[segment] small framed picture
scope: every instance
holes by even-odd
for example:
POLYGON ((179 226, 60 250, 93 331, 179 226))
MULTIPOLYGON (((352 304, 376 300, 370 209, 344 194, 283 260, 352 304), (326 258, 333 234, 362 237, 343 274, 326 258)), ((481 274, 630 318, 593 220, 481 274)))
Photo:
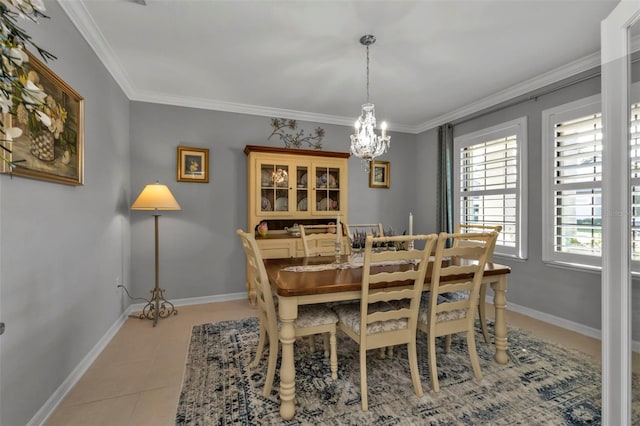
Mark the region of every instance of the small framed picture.
POLYGON ((177 149, 177 182, 186 182, 209 183, 209 149, 205 148, 196 148, 192 147, 178 146, 177 149))
POLYGON ((390 188, 390 162, 384 161, 371 161, 369 181, 369 187, 374 188, 390 188))

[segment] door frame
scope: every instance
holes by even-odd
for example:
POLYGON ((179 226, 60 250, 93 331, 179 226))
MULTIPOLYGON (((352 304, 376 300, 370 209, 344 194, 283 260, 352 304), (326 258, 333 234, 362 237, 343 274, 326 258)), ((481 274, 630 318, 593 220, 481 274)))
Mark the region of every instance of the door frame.
POLYGON ((601 24, 601 56, 603 121, 602 214, 603 255, 602 264, 602 425, 631 424, 631 266, 630 163, 629 147, 630 71, 629 59, 630 45, 629 28, 640 18, 640 3, 636 0, 622 0, 601 24))

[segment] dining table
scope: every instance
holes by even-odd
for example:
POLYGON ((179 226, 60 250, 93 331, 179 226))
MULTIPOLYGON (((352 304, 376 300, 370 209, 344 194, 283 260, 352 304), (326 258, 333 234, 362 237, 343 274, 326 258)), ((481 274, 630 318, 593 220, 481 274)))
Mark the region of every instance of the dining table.
MULTIPOLYGON (((291 420, 295 415, 295 380, 294 347, 295 336, 294 325, 300 305, 356 300, 361 299, 362 261, 358 262, 353 256, 321 256, 302 258, 265 259, 264 264, 270 283, 278 298, 278 311, 281 324, 279 335, 282 349, 280 375, 280 415, 285 420, 291 420)), ((483 285, 490 285, 494 291, 493 303, 495 310, 495 325, 494 329, 495 361, 500 364, 508 363, 507 351, 507 331, 505 314, 506 304, 507 276, 511 271, 509 266, 488 262, 485 266, 483 277, 483 285)), ((412 264, 399 263, 374 266, 389 272, 412 268, 412 264)), ((387 288, 408 285, 404 281, 373 284, 372 288, 387 288)), ((431 261, 425 279, 424 291, 429 291, 431 279, 431 261)))

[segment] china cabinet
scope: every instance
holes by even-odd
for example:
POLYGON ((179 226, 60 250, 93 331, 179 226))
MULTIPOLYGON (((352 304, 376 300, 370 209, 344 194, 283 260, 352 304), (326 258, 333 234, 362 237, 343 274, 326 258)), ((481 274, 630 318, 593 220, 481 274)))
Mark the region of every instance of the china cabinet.
MULTIPOLYGON (((252 145, 247 145, 244 150, 247 157, 247 222, 248 230, 254 230, 262 222, 266 222, 268 230, 265 237, 255 233, 263 258, 304 257, 304 252, 299 236, 295 229, 294 224, 322 224, 336 221, 339 215, 341 221, 347 221, 348 185, 348 163, 349 153, 318 150, 295 149, 252 145)), ((253 290, 248 287, 249 297, 253 297, 253 290)))

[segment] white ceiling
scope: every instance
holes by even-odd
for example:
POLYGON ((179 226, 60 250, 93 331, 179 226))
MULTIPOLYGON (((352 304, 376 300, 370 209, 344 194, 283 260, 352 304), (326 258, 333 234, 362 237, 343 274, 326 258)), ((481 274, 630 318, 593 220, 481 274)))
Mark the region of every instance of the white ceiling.
POLYGON ((60 4, 130 98, 135 100, 339 124, 353 124, 366 98, 366 50, 358 41, 363 34, 374 34, 378 40, 370 49, 370 90, 378 121, 387 120, 390 131, 420 132, 599 65, 600 24, 619 0, 445 1, 281 1, 147 0, 144 6, 133 0, 59 0, 60 4))

